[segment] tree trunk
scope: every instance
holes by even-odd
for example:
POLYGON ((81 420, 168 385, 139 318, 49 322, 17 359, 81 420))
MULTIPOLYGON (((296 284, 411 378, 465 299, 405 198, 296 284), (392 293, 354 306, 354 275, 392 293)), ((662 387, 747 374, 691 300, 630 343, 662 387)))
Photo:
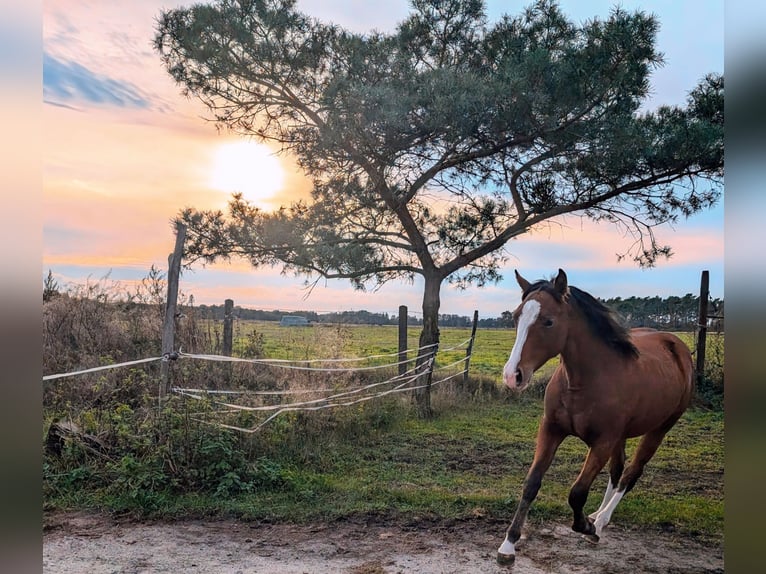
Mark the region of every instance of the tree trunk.
POLYGON ((419 341, 419 350, 416 364, 418 368, 424 370, 418 379, 417 386, 422 387, 415 390, 415 401, 418 414, 421 418, 429 418, 433 415, 430 396, 432 376, 432 368, 427 368, 427 364, 430 358, 434 357, 437 350, 440 336, 438 325, 438 316, 440 305, 440 291, 441 279, 433 277, 426 276, 423 300, 423 326, 419 341))

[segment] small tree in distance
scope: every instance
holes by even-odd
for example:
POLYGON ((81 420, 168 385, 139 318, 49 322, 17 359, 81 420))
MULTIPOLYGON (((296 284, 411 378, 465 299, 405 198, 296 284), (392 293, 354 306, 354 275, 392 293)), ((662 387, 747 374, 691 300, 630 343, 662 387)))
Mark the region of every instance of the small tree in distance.
MULTIPOLYGON (((640 265, 649 266, 672 251, 657 241, 652 228, 713 206, 719 198, 723 175, 723 76, 707 75, 689 94, 686 107, 663 106, 649 113, 639 111, 650 90, 650 72, 664 62, 654 46, 659 23, 651 15, 614 8, 609 18, 576 25, 567 19, 553 0, 538 0, 520 14, 489 24, 482 0, 411 0, 412 12, 392 33, 355 34, 297 12, 294 0, 220 0, 209 4, 165 11, 158 20, 155 46, 167 69, 186 95, 201 99, 218 125, 274 144, 293 155, 313 183, 312 198, 266 213, 235 194, 226 213, 185 208, 178 217, 187 225, 186 263, 243 257, 255 266, 276 265, 310 279, 348 279, 357 289, 376 288, 389 280, 424 278, 422 347, 439 342, 440 289, 445 281, 461 288, 499 281, 506 243, 549 220, 572 213, 625 226, 637 242, 626 252, 640 265)), ((421 415, 431 414, 429 386, 415 394, 421 415)))
POLYGON ((58 283, 55 279, 52 273, 52 270, 49 269, 48 273, 43 283, 43 303, 47 302, 60 295, 60 287, 58 283))

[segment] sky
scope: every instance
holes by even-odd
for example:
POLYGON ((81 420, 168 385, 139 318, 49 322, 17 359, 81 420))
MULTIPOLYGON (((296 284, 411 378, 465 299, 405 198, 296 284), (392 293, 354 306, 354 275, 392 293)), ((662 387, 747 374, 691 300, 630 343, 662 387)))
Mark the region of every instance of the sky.
MULTIPOLYGON (((60 285, 75 285, 108 277, 129 289, 155 266, 165 270, 174 242, 171 221, 181 208, 223 209, 237 186, 263 208, 272 209, 307 194, 309 186, 290 157, 275 157, 261 147, 243 148, 241 139, 216 129, 201 102, 183 97, 152 48, 156 20, 162 10, 192 4, 170 0, 47 0, 43 6, 43 278, 50 269, 60 285), (258 190, 250 190, 244 182, 258 181, 258 190)), ((629 257, 619 262, 616 254, 626 252, 634 240, 619 229, 570 217, 512 241, 507 247, 509 258, 500 284, 460 291, 443 286, 441 313, 495 317, 519 304, 519 290, 512 273, 515 268, 529 280, 549 277, 562 267, 572 283, 600 298, 698 294, 702 269, 710 272, 710 296, 724 298, 724 209, 722 200, 715 208, 655 231, 659 241, 671 245, 675 256, 651 269, 640 269, 629 257)), ((181 276, 181 291, 199 303, 216 304, 229 297, 242 307, 326 312, 363 309, 394 314, 400 305, 407 305, 411 315, 420 312, 422 283, 391 282, 374 292, 355 292, 347 281, 320 282, 308 292, 301 277, 282 276, 279 268, 256 269, 236 261, 204 267, 198 264, 181 276)), ((652 74, 652 94, 645 107, 650 110, 662 104, 683 105, 689 92, 705 74, 724 70, 724 1, 621 1, 626 10, 642 9, 659 17, 658 47, 667 63, 652 74)), ((392 30, 409 12, 408 1, 298 0, 299 11, 359 32, 392 30)), ((560 0, 561 9, 578 23, 596 16, 606 19, 615 3, 598 0, 560 0)), ((505 1, 487 1, 489 19, 520 10, 529 3, 505 1)))

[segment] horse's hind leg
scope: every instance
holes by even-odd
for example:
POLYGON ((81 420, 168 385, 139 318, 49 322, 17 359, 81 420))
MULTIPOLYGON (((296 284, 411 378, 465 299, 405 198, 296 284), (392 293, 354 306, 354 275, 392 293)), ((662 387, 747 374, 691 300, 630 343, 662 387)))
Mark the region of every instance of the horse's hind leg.
POLYGON ((600 537, 602 530, 610 521, 612 513, 624 495, 628 493, 642 474, 645 466, 656 452, 669 428, 664 427, 648 433, 642 437, 631 461, 625 469, 614 493, 608 503, 596 513, 594 520, 595 536, 600 537))
POLYGON ((505 539, 497 552, 497 562, 504 565, 511 564, 515 559, 515 545, 521 534, 521 529, 525 521, 528 511, 540 488, 543 476, 552 463, 555 453, 565 436, 560 430, 546 423, 544 418, 538 430, 537 443, 533 462, 525 478, 522 491, 522 495, 511 523, 506 533, 505 539))
POLYGON ((591 520, 595 520, 596 516, 605 508, 616 490, 624 469, 626 457, 625 452, 625 442, 623 439, 613 450, 610 459, 609 478, 603 500, 598 509, 588 516, 591 520))

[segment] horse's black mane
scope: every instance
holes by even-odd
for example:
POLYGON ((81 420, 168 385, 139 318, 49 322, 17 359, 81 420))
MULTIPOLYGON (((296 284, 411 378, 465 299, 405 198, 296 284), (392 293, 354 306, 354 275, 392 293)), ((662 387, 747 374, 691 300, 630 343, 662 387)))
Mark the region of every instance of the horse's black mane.
MULTIPOLYGON (((630 339, 629 330, 621 322, 618 314, 588 293, 574 286, 569 286, 569 301, 575 305, 582 312, 591 331, 623 356, 630 357, 637 357, 639 353, 637 349, 630 339)), ((523 294, 523 298, 535 291, 543 291, 553 296, 557 301, 562 302, 563 297, 559 290, 555 287, 553 281, 543 280, 538 280, 529 287, 523 294)))

